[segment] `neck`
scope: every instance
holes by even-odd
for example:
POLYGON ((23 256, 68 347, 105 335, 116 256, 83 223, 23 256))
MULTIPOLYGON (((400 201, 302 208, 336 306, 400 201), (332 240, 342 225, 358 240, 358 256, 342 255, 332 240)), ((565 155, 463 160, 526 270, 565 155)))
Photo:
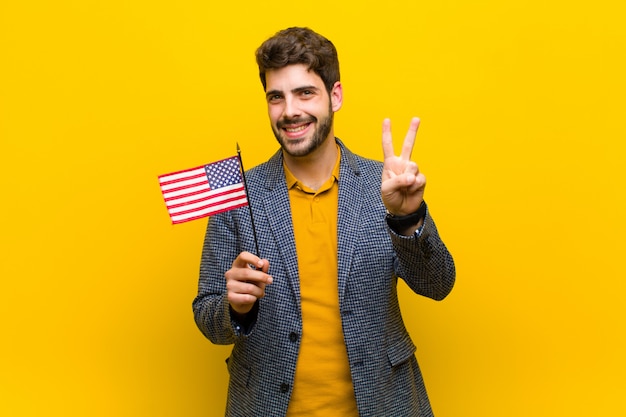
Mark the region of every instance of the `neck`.
POLYGON ((331 175, 334 168, 337 156, 337 146, 333 135, 330 135, 328 139, 318 148, 310 154, 302 157, 296 157, 283 153, 286 165, 294 176, 301 182, 308 187, 314 190, 318 190, 331 175))

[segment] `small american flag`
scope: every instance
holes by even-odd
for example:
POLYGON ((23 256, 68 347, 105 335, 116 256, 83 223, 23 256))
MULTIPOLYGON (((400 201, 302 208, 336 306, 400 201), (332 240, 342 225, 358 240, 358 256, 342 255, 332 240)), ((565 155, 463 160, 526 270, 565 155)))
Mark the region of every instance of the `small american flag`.
POLYGON ((160 186, 172 223, 175 224, 206 217, 248 205, 246 194, 241 174, 239 158, 235 156, 202 166, 159 176, 160 186))

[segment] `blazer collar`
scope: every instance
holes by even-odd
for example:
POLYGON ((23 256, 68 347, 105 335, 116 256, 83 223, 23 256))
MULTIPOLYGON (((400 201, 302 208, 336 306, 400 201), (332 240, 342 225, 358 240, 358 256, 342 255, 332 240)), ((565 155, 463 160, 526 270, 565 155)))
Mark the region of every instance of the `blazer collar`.
MULTIPOLYGON (((338 288, 341 304, 347 280, 351 269, 351 264, 355 248, 361 232, 360 215, 363 205, 363 185, 356 155, 349 150, 339 139, 335 139, 341 149, 338 212, 338 221, 337 238, 339 250, 338 255, 338 288)), ((268 161, 265 182, 267 193, 263 199, 264 209, 270 223, 271 228, 285 266, 291 288, 297 299, 300 300, 300 288, 298 280, 297 259, 290 212, 288 201, 288 193, 283 166, 283 157, 282 150, 278 150, 268 161)))
MULTIPOLYGON (((280 184, 283 184, 285 180, 285 173, 283 167, 283 153, 281 148, 268 160, 267 165, 268 170, 265 182, 266 189, 271 190, 280 184)), ((355 154, 348 149, 339 138, 335 138, 336 143, 339 145, 341 152, 340 170, 342 171, 347 168, 352 174, 357 176, 361 174, 357 163, 355 154)), ((343 174, 343 172, 340 172, 340 179, 343 174)))

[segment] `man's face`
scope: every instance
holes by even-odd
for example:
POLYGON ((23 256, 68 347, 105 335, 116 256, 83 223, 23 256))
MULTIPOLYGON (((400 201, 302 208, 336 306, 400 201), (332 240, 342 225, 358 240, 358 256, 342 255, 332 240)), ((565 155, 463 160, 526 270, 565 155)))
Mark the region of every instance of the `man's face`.
POLYGON ((341 106, 341 85, 338 81, 329 95, 320 77, 304 65, 292 65, 279 69, 266 71, 266 97, 271 125, 275 136, 284 151, 288 154, 295 157, 309 155, 324 143, 333 133, 333 115, 341 106))

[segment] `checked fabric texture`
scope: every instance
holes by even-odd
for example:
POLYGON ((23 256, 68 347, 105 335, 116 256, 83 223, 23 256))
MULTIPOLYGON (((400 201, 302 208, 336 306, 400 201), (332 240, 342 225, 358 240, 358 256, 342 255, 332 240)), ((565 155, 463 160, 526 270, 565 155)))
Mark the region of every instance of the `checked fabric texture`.
MULTIPOLYGON (((455 269, 453 259, 438 234, 437 229, 428 211, 421 234, 409 237, 399 236, 388 227, 380 194, 382 163, 360 157, 352 153, 337 139, 341 149, 338 222, 338 285, 341 316, 355 394, 360 416, 433 416, 415 352, 416 348, 404 325, 397 297, 397 280, 401 277, 416 294, 438 300, 445 298, 452 289, 455 281, 455 269)), ((299 307, 300 299, 297 258, 292 230, 289 200, 282 163, 280 150, 268 161, 248 171, 246 175, 261 256, 269 260, 274 283, 266 288, 266 296, 259 301, 251 323, 238 323, 231 318, 226 293, 224 274, 240 251, 256 252, 248 207, 213 216, 209 222, 202 254, 198 294, 193 303, 194 317, 199 328, 208 339, 217 344, 234 344, 227 365, 230 376, 226 416, 284 416, 288 406, 297 362, 302 323, 299 307)))

